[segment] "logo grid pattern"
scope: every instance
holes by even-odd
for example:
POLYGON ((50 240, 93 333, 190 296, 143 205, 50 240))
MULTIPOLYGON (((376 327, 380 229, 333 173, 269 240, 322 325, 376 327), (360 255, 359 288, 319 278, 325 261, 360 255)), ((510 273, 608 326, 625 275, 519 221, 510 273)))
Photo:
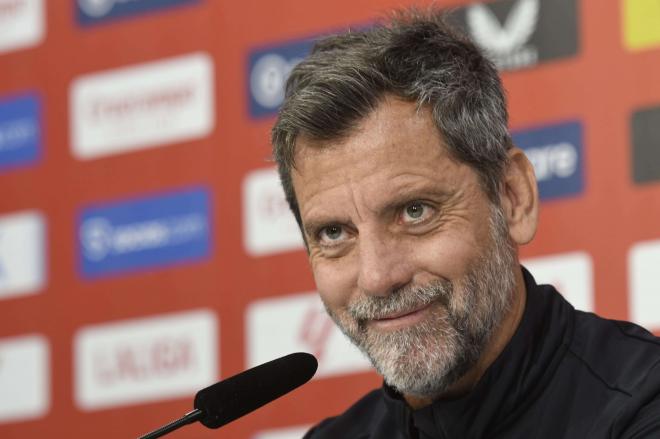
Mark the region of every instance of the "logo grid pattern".
MULTIPOLYGON (((290 213, 269 158, 268 130, 283 100, 282 87, 292 68, 311 51, 316 37, 348 28, 359 29, 380 11, 402 5, 391 0, 369 0, 358 7, 349 0, 311 9, 303 0, 272 2, 223 2, 196 0, 69 0, 68 7, 56 8, 44 0, 0 0, 0 437, 134 437, 163 423, 162 413, 177 413, 205 383, 292 350, 312 351, 322 361, 318 377, 300 390, 223 431, 228 438, 298 438, 306 428, 330 414, 313 402, 322 394, 335 413, 381 382, 363 357, 351 348, 324 313, 314 287, 297 224, 290 213)), ((578 307, 617 319, 631 319, 660 332, 658 308, 660 249, 660 88, 656 77, 660 67, 660 9, 656 0, 617 0, 605 3, 576 0, 456 0, 453 18, 500 68, 510 104, 512 137, 534 165, 542 201, 539 232, 533 243, 521 249, 522 259, 541 282, 553 282, 578 307)))

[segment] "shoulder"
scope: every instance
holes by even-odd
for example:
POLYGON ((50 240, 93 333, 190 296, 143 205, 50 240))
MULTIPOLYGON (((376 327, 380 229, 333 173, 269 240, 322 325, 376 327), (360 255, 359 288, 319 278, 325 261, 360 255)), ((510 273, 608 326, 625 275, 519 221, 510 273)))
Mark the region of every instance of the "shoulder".
POLYGON ((315 426, 305 435, 305 439, 334 439, 339 438, 346 439, 389 438, 397 438, 395 431, 396 427, 388 416, 381 389, 377 389, 369 393, 360 399, 341 415, 327 419, 315 426), (390 434, 384 437, 381 432, 388 428, 390 434))
POLYGON ((660 339, 636 324, 629 322, 604 319, 591 313, 576 311, 574 336, 568 350, 581 361, 606 384, 613 389, 617 389, 626 394, 633 395, 639 391, 649 389, 649 385, 655 387, 656 391, 660 390, 660 339))
POLYGON ((570 350, 610 389, 619 394, 618 403, 610 405, 615 408, 616 414, 612 411, 613 437, 636 439, 660 437, 660 339, 635 323, 603 319, 592 314, 577 312, 576 317, 575 338, 570 350))
POLYGON ((569 318, 565 321, 568 336, 564 338, 565 354, 561 356, 561 365, 554 377, 552 388, 554 397, 563 404, 566 410, 574 410, 580 421, 573 423, 573 428, 580 429, 582 437, 614 437, 623 439, 660 437, 660 339, 642 327, 631 322, 612 320, 562 306, 564 310, 568 309, 569 318))

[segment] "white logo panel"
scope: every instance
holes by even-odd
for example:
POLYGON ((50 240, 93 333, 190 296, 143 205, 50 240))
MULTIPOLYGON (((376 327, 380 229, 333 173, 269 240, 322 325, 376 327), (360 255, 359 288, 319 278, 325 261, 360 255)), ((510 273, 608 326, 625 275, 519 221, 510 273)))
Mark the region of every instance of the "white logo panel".
POLYGON ((247 175, 243 183, 244 243, 247 252, 253 256, 257 256, 304 248, 302 237, 294 216, 290 210, 281 186, 277 170, 273 168, 254 171, 247 175))
POLYGON ((48 342, 44 337, 37 335, 24 336, 0 339, 0 423, 37 418, 44 416, 48 412, 50 405, 49 350, 48 342))
POLYGON ((261 300, 250 305, 247 311, 248 357, 248 365, 254 366, 294 352, 309 352, 317 358, 319 365, 315 378, 319 378, 370 370, 372 365, 366 358, 341 332, 327 314, 317 293, 306 293, 286 297, 261 300))
POLYGON ((42 41, 45 33, 44 4, 43 0, 0 0, 0 54, 37 45, 42 41))
POLYGON ((571 252, 527 259, 521 262, 533 275, 538 284, 549 284, 554 286, 562 295, 568 301, 577 309, 592 312, 594 308, 593 277, 593 264, 589 254, 582 252, 571 252))
POLYGON ((89 159, 205 137, 212 131, 214 126, 214 79, 212 58, 201 52, 79 77, 73 83, 70 90, 72 147, 74 155, 80 159, 89 159))
POLYGON ((77 404, 82 410, 91 410, 127 404, 133 404, 190 395, 218 379, 218 324, 215 314, 208 309, 85 327, 75 335, 75 396, 77 404))
POLYGON ((37 293, 44 287, 46 277, 45 232, 45 221, 42 215, 35 211, 24 211, 0 216, 0 299, 37 293))
POLYGON ((294 427, 278 429, 266 430, 258 433, 254 435, 252 439, 301 439, 305 434, 312 426, 308 426, 306 427, 294 427))
POLYGON ((660 240, 636 243, 629 252, 628 259, 629 285, 629 307, 631 320, 653 331, 660 331, 660 240))

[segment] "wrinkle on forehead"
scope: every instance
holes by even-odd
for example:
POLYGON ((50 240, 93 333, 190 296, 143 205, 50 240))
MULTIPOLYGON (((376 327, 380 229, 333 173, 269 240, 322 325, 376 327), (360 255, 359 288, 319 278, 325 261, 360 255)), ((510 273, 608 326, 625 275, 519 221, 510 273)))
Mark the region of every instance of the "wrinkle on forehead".
POLYGON ((359 148, 361 143, 369 143, 377 135, 387 133, 392 141, 396 141, 396 136, 405 137, 404 133, 410 128, 425 129, 431 128, 427 133, 432 132, 440 145, 445 145, 434 122, 431 109, 427 106, 420 106, 392 95, 387 95, 375 109, 358 121, 354 127, 344 135, 329 140, 312 138, 303 134, 298 137, 294 154, 294 163, 298 164, 298 159, 309 158, 324 152, 348 147, 359 148), (392 110, 396 111, 398 116, 394 121, 390 116, 392 110))

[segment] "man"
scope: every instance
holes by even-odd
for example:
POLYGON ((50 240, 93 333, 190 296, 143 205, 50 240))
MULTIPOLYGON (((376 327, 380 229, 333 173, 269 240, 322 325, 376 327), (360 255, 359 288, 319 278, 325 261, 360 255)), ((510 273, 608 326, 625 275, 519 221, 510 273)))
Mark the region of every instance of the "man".
POLYGON ((519 264, 517 247, 530 241, 536 232, 539 200, 532 165, 509 138, 505 97, 496 70, 469 41, 453 32, 438 13, 405 12, 388 24, 319 41, 311 55, 294 69, 287 83, 286 98, 273 132, 274 153, 288 201, 303 233, 316 283, 327 310, 338 326, 370 359, 384 379, 383 388, 369 393, 343 414, 318 424, 306 438, 660 438, 660 341, 641 328, 630 323, 609 321, 575 310, 550 286, 539 286, 519 264))

